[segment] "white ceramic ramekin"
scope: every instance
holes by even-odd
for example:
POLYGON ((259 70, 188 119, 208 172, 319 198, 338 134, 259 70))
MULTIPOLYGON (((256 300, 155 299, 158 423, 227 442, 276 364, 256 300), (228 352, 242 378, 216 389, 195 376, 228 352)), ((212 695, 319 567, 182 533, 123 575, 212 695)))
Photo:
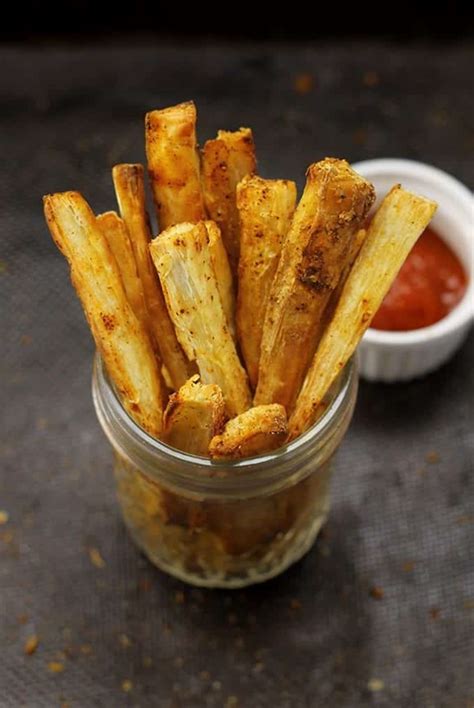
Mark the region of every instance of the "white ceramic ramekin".
POLYGON ((376 159, 353 164, 355 170, 373 182, 377 193, 377 200, 381 199, 394 184, 401 183, 404 188, 435 200, 439 206, 432 222, 434 229, 452 249, 461 261, 466 271, 469 281, 464 297, 448 316, 431 326, 406 332, 393 332, 368 329, 359 347, 360 372, 363 377, 372 381, 394 382, 413 379, 431 372, 447 361, 461 345, 467 334, 474 318, 474 202, 472 194, 465 186, 448 174, 434 167, 414 161, 397 159, 376 159))

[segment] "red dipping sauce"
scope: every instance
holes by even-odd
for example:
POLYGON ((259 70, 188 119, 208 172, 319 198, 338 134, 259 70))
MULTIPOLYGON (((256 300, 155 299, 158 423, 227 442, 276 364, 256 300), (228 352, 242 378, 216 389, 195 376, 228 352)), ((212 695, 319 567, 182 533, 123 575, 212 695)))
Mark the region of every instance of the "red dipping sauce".
POLYGON ((404 331, 422 328, 436 323, 448 314, 462 298, 467 286, 467 278, 463 267, 458 258, 447 245, 432 229, 428 228, 420 237, 407 258, 391 288, 371 323, 371 327, 379 330, 404 331))

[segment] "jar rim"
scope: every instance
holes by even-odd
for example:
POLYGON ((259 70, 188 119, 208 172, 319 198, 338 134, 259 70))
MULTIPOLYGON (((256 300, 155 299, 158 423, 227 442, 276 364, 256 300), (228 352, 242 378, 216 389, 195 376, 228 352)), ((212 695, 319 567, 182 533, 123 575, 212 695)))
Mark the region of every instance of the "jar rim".
MULTIPOLYGON (((281 463, 290 458, 296 464, 310 453, 314 454, 318 447, 325 446, 331 436, 331 431, 339 428, 338 423, 344 419, 351 399, 351 393, 356 385, 357 375, 354 356, 347 364, 339 376, 336 384, 336 390, 323 414, 310 428, 297 438, 274 451, 256 456, 230 461, 216 460, 187 453, 172 447, 150 435, 137 424, 122 405, 116 390, 109 378, 102 357, 97 353, 94 360, 93 397, 95 408, 100 422, 112 445, 133 462, 129 448, 133 447, 134 453, 139 456, 142 464, 151 456, 159 457, 167 466, 170 479, 179 484, 192 485, 201 483, 229 484, 229 480, 240 481, 252 479, 261 485, 264 480, 274 480, 288 474, 288 469, 281 463), (118 435, 124 438, 121 445, 117 439, 118 435)), ((152 477, 156 474, 153 469, 148 471, 152 477)))

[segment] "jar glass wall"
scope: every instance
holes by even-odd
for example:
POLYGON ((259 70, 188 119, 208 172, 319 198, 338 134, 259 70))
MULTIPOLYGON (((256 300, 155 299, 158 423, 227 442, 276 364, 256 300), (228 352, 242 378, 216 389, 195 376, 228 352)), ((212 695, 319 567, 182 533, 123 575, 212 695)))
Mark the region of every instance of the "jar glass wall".
POLYGON ((114 466, 119 499, 124 519, 134 540, 157 567, 191 584, 212 587, 240 587, 265 580, 278 574, 309 550, 329 511, 329 487, 332 457, 342 440, 351 419, 357 392, 357 376, 354 363, 350 362, 333 388, 325 412, 315 425, 296 440, 272 453, 233 462, 216 461, 183 453, 149 436, 126 413, 109 381, 101 359, 97 355, 94 366, 93 397, 98 419, 114 449, 115 461, 114 466))

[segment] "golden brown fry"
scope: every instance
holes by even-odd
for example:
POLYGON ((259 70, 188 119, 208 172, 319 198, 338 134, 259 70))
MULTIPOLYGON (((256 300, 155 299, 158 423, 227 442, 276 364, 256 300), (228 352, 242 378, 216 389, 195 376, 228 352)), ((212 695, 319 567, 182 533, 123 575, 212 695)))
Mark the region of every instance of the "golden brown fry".
POLYGON ((233 280, 228 258, 226 250, 224 246, 219 228, 213 221, 206 221, 205 223, 209 240, 209 249, 211 260, 214 270, 221 301, 231 335, 234 340, 236 336, 235 329, 235 298, 233 280))
POLYGON ((257 176, 246 176, 237 187, 237 206, 240 218, 240 241, 239 284, 237 304, 237 326, 239 342, 251 383, 254 389, 257 383, 263 325, 268 297, 279 259, 283 242, 289 228, 296 201, 296 185, 292 181, 263 179, 257 176))
POLYGON ((291 411, 320 336, 322 318, 332 292, 337 286, 353 237, 361 227, 374 200, 374 190, 371 184, 353 171, 346 161, 328 158, 309 167, 305 190, 294 214, 290 229, 284 243, 269 298, 262 336, 258 383, 254 401, 256 405, 278 401, 291 411))
POLYGON ((147 113, 145 120, 146 151, 150 178, 160 230, 181 222, 195 222, 205 218, 205 212, 200 180, 200 168, 196 142, 196 110, 194 102, 190 101, 175 106, 147 113))
POLYGON ((174 388, 178 389, 194 372, 193 368, 187 360, 177 339, 166 305, 158 278, 152 262, 149 250, 150 240, 150 230, 145 206, 144 173, 142 165, 136 164, 119 164, 112 169, 113 180, 120 211, 129 232, 138 272, 143 288, 148 315, 148 328, 153 341, 156 345, 161 359, 171 378, 174 388))
POLYGON ((398 185, 391 190, 382 202, 369 226, 366 238, 359 254, 348 276, 332 320, 323 336, 305 380, 289 423, 291 440, 309 428, 317 417, 324 397, 332 384, 349 359, 370 323, 412 247, 431 219, 436 209, 434 202, 406 191, 398 185))
POLYGON ((337 287, 332 293, 327 306, 324 312, 321 327, 321 331, 325 330, 333 316, 345 283, 349 273, 359 253, 367 235, 366 229, 360 229, 355 235, 351 243, 337 287))
POLYGON ((206 142, 203 149, 202 164, 202 179, 205 205, 210 218, 215 221, 221 230, 222 238, 228 254, 232 271, 236 275, 239 258, 239 222, 236 201, 236 186, 244 176, 254 173, 256 168, 255 149, 251 130, 246 127, 234 132, 218 131, 217 138, 206 142))
POLYGON ((113 210, 97 216, 97 221, 116 260, 128 300, 135 314, 148 331, 148 313, 146 307, 142 285, 138 275, 135 259, 127 228, 123 220, 113 210))
POLYGON ((179 341, 190 360, 196 361, 204 383, 214 383, 221 387, 226 403, 227 414, 231 417, 244 411, 250 406, 251 398, 246 374, 239 360, 226 320, 209 251, 208 237, 205 221, 197 224, 185 223, 176 225, 161 233, 151 244, 151 253, 162 284, 169 311, 174 323, 179 341))
POLYGON ((108 372, 120 395, 124 406, 133 418, 149 433, 157 437, 161 431, 162 415, 162 392, 158 366, 148 338, 142 326, 128 302, 116 262, 99 225, 89 206, 78 192, 66 192, 45 196, 44 202, 45 215, 52 237, 70 264, 72 280, 81 301, 97 346, 105 362, 108 372))
POLYGON ((286 413, 284 407, 278 404, 270 404, 254 407, 227 422, 223 432, 212 439, 209 446, 209 455, 215 459, 235 459, 259 455, 280 447, 285 441, 288 433, 286 413))
POLYGON ((195 455, 207 456, 209 444, 212 438, 223 429, 225 422, 225 404, 221 389, 215 384, 201 384, 199 375, 194 375, 175 393, 170 398, 164 413, 162 439, 168 444, 176 448, 195 455))

